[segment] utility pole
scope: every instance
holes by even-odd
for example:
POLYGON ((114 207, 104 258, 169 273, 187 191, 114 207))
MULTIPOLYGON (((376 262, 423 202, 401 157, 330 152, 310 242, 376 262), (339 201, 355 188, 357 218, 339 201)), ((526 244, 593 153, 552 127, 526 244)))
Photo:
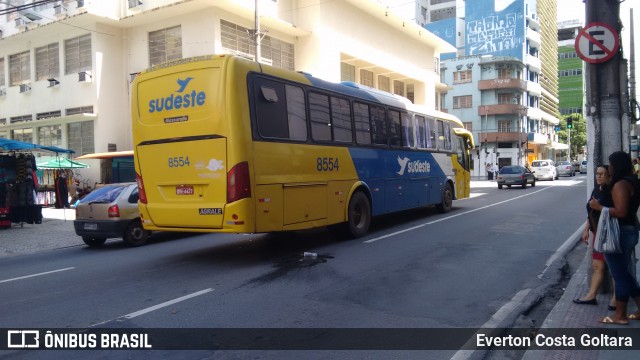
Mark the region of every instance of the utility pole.
POLYGON ((621 26, 619 19, 619 11, 620 5, 618 0, 586 0, 585 4, 586 16, 586 26, 578 36, 585 39, 576 39, 576 44, 588 38, 588 51, 581 50, 584 56, 595 58, 600 54, 604 54, 608 51, 611 57, 606 60, 599 60, 589 61, 586 65, 586 113, 588 133, 589 154, 589 175, 588 192, 592 187, 596 164, 608 164, 608 156, 615 151, 622 150, 622 119, 620 77, 621 51, 610 45, 603 47, 605 39, 603 35, 606 31, 595 30, 589 31, 590 24, 597 23, 607 24, 613 31, 618 43, 621 26))
POLYGON ((262 38, 260 30, 260 25, 259 4, 259 0, 255 0, 254 19, 255 24, 254 25, 254 29, 255 53, 255 61, 259 63, 261 59, 261 40, 262 38))

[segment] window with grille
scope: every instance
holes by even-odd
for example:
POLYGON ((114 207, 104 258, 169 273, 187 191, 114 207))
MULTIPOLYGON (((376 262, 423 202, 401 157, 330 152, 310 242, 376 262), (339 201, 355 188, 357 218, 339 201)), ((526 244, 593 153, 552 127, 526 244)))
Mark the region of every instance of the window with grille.
POLYGON ((404 82, 396 80, 394 80, 394 89, 393 93, 402 96, 404 96, 405 93, 404 90, 405 85, 404 82))
POLYGON ((378 78, 378 89, 385 91, 390 92, 390 78, 385 76, 379 75, 378 78))
POLYGON ((32 115, 24 115, 22 116, 11 117, 10 119, 11 123, 12 124, 24 122, 32 121, 33 118, 32 115))
POLYGON ((454 84, 465 83, 470 83, 472 80, 472 70, 466 70, 464 71, 457 71, 453 73, 454 77, 454 84))
POLYGON ((61 111, 53 111, 49 112, 39 113, 36 115, 36 119, 39 120, 47 119, 61 116, 61 111))
POLYGON ((414 84, 407 84, 407 92, 406 97, 413 103, 415 103, 415 97, 414 84))
POLYGON ((45 80, 49 78, 54 78, 59 76, 59 43, 53 43, 48 45, 41 47, 35 49, 36 73, 36 80, 45 80))
POLYGON ((64 44, 65 48, 65 74, 71 74, 83 71, 90 71, 92 67, 91 36, 91 34, 87 34, 82 36, 65 40, 64 44))
POLYGON ((467 108, 471 108, 472 106, 472 98, 471 94, 466 96, 454 96, 453 99, 453 107, 454 109, 467 108))
POLYGON ((94 125, 93 121, 85 121, 81 122, 71 123, 67 124, 68 148, 75 151, 75 155, 78 156, 95 152, 94 147, 94 125))
POLYGON ((499 69, 498 72, 498 78, 501 79, 511 79, 512 75, 512 73, 511 69, 499 69))
POLYGON ((11 130, 11 139, 24 142, 31 143, 33 142, 33 129, 31 128, 25 128, 23 129, 19 129, 11 130))
POLYGON ((341 81, 346 81, 355 82, 355 66, 342 62, 341 65, 341 81))
POLYGON ((0 57, 0 86, 4 86, 5 84, 5 80, 4 61, 4 57, 0 57))
POLYGON ((513 123, 509 120, 499 120, 498 123, 498 132, 511 132, 511 123, 513 123))
POLYGON ((364 69, 360 69, 360 82, 361 84, 366 86, 373 87, 373 72, 364 69))
POLYGON ((498 103, 501 104, 510 104, 515 103, 515 95, 511 93, 502 93, 498 94, 498 103))
POLYGON ((16 86, 30 82, 30 57, 29 50, 21 53, 10 55, 9 58, 10 86, 16 86))
POLYGON ((154 31, 148 33, 149 63, 152 66, 170 61, 177 60, 182 58, 182 46, 181 25, 154 31))
MULTIPOLYGON (((255 58, 255 43, 250 34, 250 29, 241 26, 222 19, 220 24, 221 30, 221 41, 223 49, 230 53, 243 55, 249 58, 255 58)), ((262 38, 260 48, 261 58, 270 60, 273 66, 289 70, 295 70, 294 57, 295 59, 294 45, 290 43, 271 37, 267 35, 262 38)))
POLYGON ((472 124, 474 123, 471 122, 463 122, 463 124, 464 128, 470 132, 472 132, 473 128, 472 124))
POLYGON ((38 127, 38 144, 46 146, 55 146, 62 147, 62 129, 61 125, 52 125, 50 126, 46 126, 38 127))
POLYGON ((71 108, 67 108, 65 112, 67 116, 70 115, 82 114, 86 113, 90 114, 94 113, 93 106, 84 106, 82 107, 71 108))

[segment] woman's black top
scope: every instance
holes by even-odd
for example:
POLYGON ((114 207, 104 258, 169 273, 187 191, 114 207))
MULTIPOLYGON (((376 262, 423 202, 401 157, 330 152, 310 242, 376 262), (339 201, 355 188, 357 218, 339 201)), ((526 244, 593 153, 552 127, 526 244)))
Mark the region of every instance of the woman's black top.
POLYGON ((621 179, 632 183, 634 195, 629 199, 629 203, 627 215, 623 218, 619 218, 618 222, 620 226, 626 225, 630 225, 637 226, 637 218, 636 214, 640 205, 640 183, 636 176, 627 176, 621 179))
MULTIPOLYGON (((613 204, 613 202, 610 190, 606 187, 602 191, 598 185, 596 185, 593 190, 589 199, 593 198, 597 199, 602 206, 607 207, 611 207, 613 204)), ((590 208, 588 202, 586 206, 588 215, 589 223, 590 230, 595 233, 601 212, 590 208)))

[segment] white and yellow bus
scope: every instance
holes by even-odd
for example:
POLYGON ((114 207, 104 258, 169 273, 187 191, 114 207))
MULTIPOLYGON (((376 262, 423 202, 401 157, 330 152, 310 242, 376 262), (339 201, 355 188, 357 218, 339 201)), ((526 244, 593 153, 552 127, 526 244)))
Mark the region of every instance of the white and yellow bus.
POLYGON ((331 83, 305 74, 276 68, 234 56, 214 55, 184 59, 149 68, 138 75, 133 83, 132 106, 135 169, 140 192, 139 212, 147 230, 248 233, 297 230, 327 226, 344 229, 354 238, 367 234, 372 217, 412 208, 435 205, 444 213, 451 209, 453 200, 468 197, 470 190, 469 150, 473 147, 472 137, 457 118, 449 114, 416 109, 407 99, 352 83, 331 83))

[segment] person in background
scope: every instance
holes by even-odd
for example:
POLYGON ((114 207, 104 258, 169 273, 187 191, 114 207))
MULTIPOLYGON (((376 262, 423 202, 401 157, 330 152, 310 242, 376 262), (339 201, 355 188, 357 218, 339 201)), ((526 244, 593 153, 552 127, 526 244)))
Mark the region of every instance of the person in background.
POLYGON ((633 167, 635 175, 640 179, 640 161, 637 159, 633 159, 633 167))
MULTIPOLYGON (((578 304, 597 305, 597 301, 596 297, 598 290, 606 277, 606 265, 604 255, 594 250, 592 252, 592 266, 593 270, 589 292, 584 296, 573 300, 574 303, 578 304)), ((601 205, 610 207, 613 203, 608 185, 610 178, 606 165, 599 165, 596 170, 596 185, 591 194, 590 198, 598 199, 601 205)), ((594 239, 598 222, 600 216, 600 212, 589 208, 588 204, 586 205, 588 217, 582 235, 582 239, 588 246, 593 247, 593 240, 589 243, 589 238, 594 239), (589 235, 591 231, 592 236, 589 235)), ((611 312, 615 310, 615 295, 614 294, 608 308, 611 312)))
POLYGON ((499 171, 499 167, 498 167, 497 163, 493 165, 493 169, 494 177, 497 181, 497 176, 499 171))
POLYGON ((488 180, 493 180, 493 168, 491 163, 487 163, 486 169, 487 173, 488 180))
MULTIPOLYGON (((638 221, 636 214, 640 205, 640 182, 633 172, 632 162, 629 154, 622 151, 616 151, 609 156, 609 172, 611 176, 611 192, 613 204, 609 209, 609 215, 613 218, 617 218, 619 226, 619 236, 622 253, 605 254, 606 262, 615 282, 616 309, 613 317, 606 316, 598 321, 602 323, 626 325, 630 319, 635 320, 640 320, 640 310, 627 317, 627 307, 629 298, 633 298, 640 309, 640 286, 629 270, 632 264, 633 253, 639 239, 638 228, 638 221)), ((595 197, 589 201, 589 207, 597 211, 602 211, 604 206, 595 197)))

